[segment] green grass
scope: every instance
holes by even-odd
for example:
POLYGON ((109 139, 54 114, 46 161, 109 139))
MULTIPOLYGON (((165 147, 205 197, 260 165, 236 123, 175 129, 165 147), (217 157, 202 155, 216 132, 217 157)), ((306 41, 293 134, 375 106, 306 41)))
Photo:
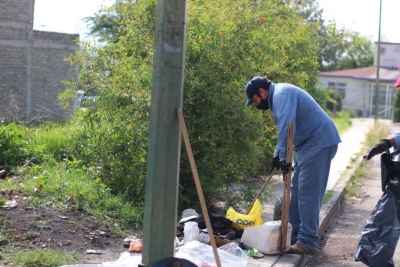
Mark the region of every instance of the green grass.
MULTIPOLYGON (((389 128, 387 124, 377 122, 374 126, 367 134, 363 143, 362 151, 359 152, 358 156, 360 157, 382 139, 387 137, 389 134, 389 128)), ((368 176, 367 170, 366 169, 367 161, 362 161, 360 165, 347 183, 345 188, 347 197, 360 197, 359 186, 364 178, 368 176)))
MULTIPOLYGON (((67 123, 61 123, 28 127, 22 129, 24 144, 23 148, 27 155, 33 155, 41 161, 42 165, 36 165, 23 169, 16 167, 15 171, 18 175, 18 179, 8 179, 0 184, 0 190, 6 188, 18 190, 22 190, 29 203, 36 206, 46 206, 61 209, 66 207, 75 208, 93 215, 112 229, 122 233, 130 230, 142 228, 143 206, 135 205, 129 202, 122 196, 114 194, 108 186, 100 179, 96 167, 90 168, 81 165, 78 160, 67 152, 70 145, 70 138, 69 133, 73 130, 71 125, 67 123)), ((0 204, 5 201, 1 200, 0 204)))
POLYGON ((27 231, 25 235, 27 239, 36 238, 34 237, 39 237, 40 235, 40 233, 39 232, 35 232, 27 231))
POLYGON ((53 221, 49 220, 37 220, 39 221, 34 221, 30 222, 30 225, 39 229, 51 229, 51 226, 48 225, 53 221))
POLYGON ((44 161, 52 159, 59 161, 63 160, 66 156, 66 149, 69 145, 68 134, 70 129, 68 125, 60 124, 51 124, 49 125, 43 125, 38 127, 26 128, 30 137, 27 147, 28 151, 36 157, 44 161))
POLYGON ((351 118, 351 114, 349 112, 345 111, 341 111, 337 112, 335 117, 333 117, 333 120, 339 133, 340 134, 344 133, 347 130, 352 126, 351 118))
POLYGON ((362 162, 350 179, 346 184, 345 188, 347 197, 360 197, 359 187, 361 183, 361 182, 366 176, 367 175, 366 170, 366 161, 362 161, 362 162))
MULTIPOLYGON (((10 239, 9 232, 11 231, 10 228, 11 224, 10 220, 6 217, 5 216, 1 216, 0 219, 0 246, 4 245, 4 244, 8 243, 9 239, 10 239)), ((0 250, 1 252, 1 248, 0 250)))
POLYGON ((36 248, 31 250, 25 251, 16 251, 10 255, 10 259, 13 263, 13 266, 28 267, 57 267, 62 265, 71 264, 75 262, 80 259, 76 253, 67 253, 61 250, 57 251, 40 249, 36 248))
POLYGON ((326 204, 332 196, 334 192, 333 190, 327 190, 324 195, 323 199, 323 203, 326 204))
MULTIPOLYGON (((25 196, 29 196, 27 202, 35 206, 48 207, 54 207, 57 209, 62 209, 68 206, 87 212, 95 216, 99 221, 106 224, 112 229, 118 232, 123 233, 130 230, 142 228, 142 207, 137 207, 126 201, 120 196, 112 194, 110 189, 101 182, 99 178, 94 177, 91 173, 84 169, 76 166, 71 166, 68 161, 60 163, 56 163, 37 165, 30 167, 20 176, 24 177, 24 182, 20 185, 21 181, 10 179, 0 184, 0 188, 11 188, 23 190, 25 196), (31 189, 36 188, 36 193, 31 189)), ((39 223, 35 221, 39 228, 45 226, 43 222, 39 223)))

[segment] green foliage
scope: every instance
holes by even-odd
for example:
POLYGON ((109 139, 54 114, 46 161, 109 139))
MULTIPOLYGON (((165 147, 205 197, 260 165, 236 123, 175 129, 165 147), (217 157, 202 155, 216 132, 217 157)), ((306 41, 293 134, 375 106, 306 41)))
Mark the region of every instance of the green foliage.
POLYGON ((24 127, 14 123, 12 123, 5 125, 0 125, 0 165, 11 166, 17 166, 25 161, 27 154, 24 149, 25 145, 24 140, 26 139, 26 135, 24 131, 23 132, 24 127))
POLYGON ((75 262, 79 259, 77 254, 72 254, 57 250, 56 251, 44 249, 35 248, 27 251, 16 251, 12 254, 11 259, 16 266, 27 267, 55 267, 68 264, 71 264, 75 262))
MULTIPOLYGON (((34 205, 49 205, 53 207, 65 207, 65 205, 90 213, 105 221, 110 227, 119 231, 129 229, 142 227, 143 201, 135 200, 134 191, 127 187, 128 194, 132 194, 131 201, 126 201, 126 197, 112 194, 112 190, 100 178, 100 173, 94 164, 87 166, 83 164, 70 152, 76 143, 72 138, 76 133, 76 126, 82 118, 78 116, 72 123, 53 125, 44 125, 32 127, 26 127, 18 126, 23 140, 21 149, 9 153, 18 153, 22 151, 27 155, 34 156, 41 159, 42 165, 34 165, 18 172, 18 174, 25 179, 22 184, 20 180, 9 179, 0 184, 0 188, 11 188, 25 191, 23 195, 30 196, 29 201, 34 205)), ((9 158, 15 158, 15 154, 9 154, 9 158)), ((46 225, 40 225, 34 222, 39 227, 46 227, 46 225)))
POLYGON ((22 124, 12 123, 0 126, 0 165, 4 165, 15 168, 21 166, 25 161, 35 157, 41 160, 49 160, 60 161, 67 157, 67 153, 69 144, 69 140, 68 127, 65 127, 61 124, 57 125, 57 124, 33 126, 22 125, 22 124))
MULTIPOLYGON (((246 208, 250 206, 254 200, 255 197, 259 192, 264 183, 264 180, 261 180, 262 182, 254 180, 253 178, 249 178, 242 182, 243 187, 239 190, 235 189, 233 185, 221 191, 221 195, 224 196, 225 203, 224 204, 224 211, 226 211, 229 207, 233 207, 235 210, 240 211, 244 207, 246 208)), ((271 201, 276 201, 278 198, 278 193, 274 191, 274 185, 271 183, 266 187, 262 193, 258 198, 261 203, 265 203, 271 201)))
POLYGON ((88 35, 96 37, 99 42, 104 43, 110 42, 114 42, 118 41, 119 37, 122 33, 119 33, 120 25, 122 19, 123 21, 123 15, 115 10, 115 6, 116 7, 121 9, 126 2, 137 2, 133 0, 116 0, 113 8, 101 7, 98 12, 95 13, 94 16, 84 18, 83 21, 88 25, 89 31, 88 35))
POLYGON ((333 120, 337 129, 340 134, 344 133, 346 130, 350 128, 352 124, 351 117, 351 113, 345 110, 343 110, 336 113, 336 116, 333 117, 333 120))
POLYGON ((63 124, 45 124, 34 127, 26 128, 26 130, 28 133, 29 137, 26 141, 26 148, 29 154, 41 160, 50 160, 61 161, 67 157, 69 147, 70 143, 69 136, 70 127, 68 125, 64 126, 63 124))
MULTIPOLYGON (((346 197, 360 197, 360 190, 359 186, 362 180, 366 177, 368 177, 368 173, 366 167, 367 161, 362 161, 360 165, 347 183, 345 189, 346 187, 346 197)), ((363 151, 367 151, 371 148, 382 139, 387 137, 389 133, 389 127, 384 123, 376 123, 372 129, 367 133, 365 140, 363 143, 363 151)))
MULTIPOLYGON (((12 238, 12 234, 13 230, 11 226, 11 223, 8 217, 6 216, 0 216, 0 246, 7 244, 12 238)), ((6 200, 0 199, 0 201, 4 201, 4 204, 6 203, 6 200)), ((3 204, 0 203, 0 206, 4 205, 3 204)))
POLYGON ((329 99, 326 104, 326 106, 331 112, 340 111, 342 110, 342 102, 343 98, 342 94, 339 93, 332 89, 329 89, 328 91, 329 99), (335 109, 336 107, 336 111, 335 109))
MULTIPOLYGON (((142 226, 142 213, 143 206, 136 203, 127 202, 120 196, 116 196, 111 193, 111 189, 101 182, 101 179, 96 176, 96 172, 85 168, 80 168, 76 164, 66 161, 62 163, 37 165, 28 168, 27 173, 28 177, 22 187, 16 184, 9 184, 3 185, 9 187, 17 187, 23 190, 26 195, 31 195, 29 201, 35 205, 57 207, 63 207, 66 205, 91 214, 102 220, 111 228, 120 231, 124 231, 128 229, 135 229, 142 226), (32 194, 32 188, 37 190, 32 194)), ((39 228, 46 227, 46 221, 40 222, 32 222, 39 228)))
POLYGON ((300 16, 304 18, 309 24, 314 26, 317 30, 318 36, 316 40, 320 49, 318 53, 318 61, 320 65, 319 70, 322 71, 326 71, 348 69, 372 66, 374 54, 373 43, 367 38, 362 36, 358 33, 346 28, 338 28, 338 27, 335 21, 325 21, 325 17, 323 13, 323 9, 319 9, 319 4, 317 0, 298 1, 288 0, 281 0, 291 5, 297 9, 300 16))
POLYGON ((325 27, 323 27, 324 30, 321 35, 319 41, 319 45, 321 49, 320 54, 320 71, 327 71, 338 70, 371 66, 373 62, 373 43, 365 37, 360 36, 360 34, 344 28, 338 28, 335 22, 331 22, 325 27))
POLYGON ((35 238, 40 236, 40 233, 39 232, 35 232, 27 231, 25 234, 26 238, 29 239, 35 238))
POLYGON ((395 123, 400 122, 400 89, 397 89, 396 92, 396 98, 394 107, 393 118, 393 123, 395 123))
MULTIPOLYGON (((253 108, 244 108, 246 97, 243 88, 251 76, 264 75, 277 82, 291 82, 324 99, 321 90, 316 90, 317 79, 314 74, 318 66, 317 57, 316 28, 302 22, 294 10, 280 1, 265 1, 258 3, 246 0, 234 1, 204 1, 194 0, 188 3, 188 18, 186 40, 183 109, 193 152, 204 192, 207 197, 220 197, 220 188, 250 176, 266 172, 265 163, 272 155, 276 139, 276 130, 269 112, 263 113, 253 108)), ((113 11, 122 19, 117 22, 120 26, 117 39, 104 48, 89 43, 70 61, 81 65, 80 80, 76 83, 71 81, 66 84, 71 89, 97 93, 99 98, 92 107, 79 114, 71 142, 78 164, 91 171, 115 194, 121 194, 134 203, 142 203, 144 199, 144 182, 147 152, 147 144, 155 30, 156 0, 129 2, 114 7, 113 11)), ((198 200, 191 170, 184 146, 182 144, 180 182, 180 207, 191 206, 198 200)))

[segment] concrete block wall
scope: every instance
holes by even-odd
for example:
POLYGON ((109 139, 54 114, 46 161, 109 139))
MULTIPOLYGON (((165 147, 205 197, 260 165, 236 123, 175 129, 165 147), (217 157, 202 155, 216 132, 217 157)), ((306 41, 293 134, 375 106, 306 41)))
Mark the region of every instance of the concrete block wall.
POLYGON ((32 30, 33 24, 33 4, 31 0, 23 0, 19 1, 7 0, 0 0, 0 100, 0 116, 5 117, 16 116, 26 113, 26 64, 27 58, 26 51, 26 47, 29 41, 29 34, 32 30))
POLYGON ((77 74, 72 65, 71 67, 70 62, 63 60, 75 52, 76 48, 75 46, 65 46, 65 43, 54 43, 50 45, 47 42, 46 46, 34 46, 32 49, 32 56, 31 95, 32 103, 31 108, 37 112, 48 114, 52 114, 52 117, 59 117, 68 116, 70 112, 63 110, 57 98, 58 95, 65 90, 65 85, 61 83, 64 80, 71 80, 77 78, 77 74))
POLYGON ((65 110, 60 106, 57 96, 66 89, 62 81, 77 78, 76 66, 71 66, 69 62, 64 59, 77 51, 79 47, 76 42, 80 35, 38 31, 33 31, 34 0, 0 0, 0 117, 6 117, 12 119, 29 119, 33 118, 40 119, 61 119, 73 114, 74 110, 65 110))
POLYGON ((33 19, 33 12, 34 0, 17 0, 19 1, 11 0, 0 0, 0 21, 4 21, 12 23, 20 23, 25 25, 31 23, 31 16, 33 19))

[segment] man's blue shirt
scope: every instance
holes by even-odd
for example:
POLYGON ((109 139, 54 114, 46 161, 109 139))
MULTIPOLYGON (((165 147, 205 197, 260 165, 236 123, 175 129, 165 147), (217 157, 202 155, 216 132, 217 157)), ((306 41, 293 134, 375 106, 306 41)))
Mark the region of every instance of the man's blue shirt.
POLYGON ((287 137, 287 129, 289 121, 294 123, 294 150, 296 154, 297 165, 301 165, 305 161, 313 156, 323 148, 335 145, 341 142, 337 129, 332 120, 313 98, 304 90, 294 85, 282 83, 271 83, 269 90, 269 96, 268 100, 273 116, 279 132, 277 144, 274 156, 279 155, 280 161, 285 160, 287 137))

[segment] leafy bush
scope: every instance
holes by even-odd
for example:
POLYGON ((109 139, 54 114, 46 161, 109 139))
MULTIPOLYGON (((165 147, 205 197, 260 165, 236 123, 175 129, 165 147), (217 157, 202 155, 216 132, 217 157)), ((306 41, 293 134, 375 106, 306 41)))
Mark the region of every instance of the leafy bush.
POLYGON ((58 124, 44 124, 34 127, 27 127, 26 130, 29 134, 28 133, 29 137, 26 141, 27 145, 26 148, 29 152, 29 154, 41 160, 41 161, 48 160, 53 160, 57 162, 61 161, 65 159, 69 156, 68 153, 70 142, 70 125, 58 124))
POLYGON ((26 134, 24 131, 24 127, 19 125, 15 123, 11 123, 6 125, 0 125, 0 165, 4 165, 9 167, 21 165, 27 158, 27 154, 25 148, 26 147, 24 142, 27 138, 26 134))
POLYGON ((329 101, 327 101, 326 105, 328 109, 332 112, 334 112, 335 104, 336 106, 336 110, 337 112, 342 110, 342 102, 343 98, 342 94, 339 93, 332 89, 331 88, 328 92, 329 101))
MULTIPOLYGON (((292 82, 316 95, 322 96, 316 88, 317 49, 315 39, 316 29, 313 25, 304 23, 291 8, 278 1, 255 2, 246 0, 232 1, 221 0, 213 1, 193 1, 189 4, 187 29, 183 109, 192 148, 206 197, 220 197, 220 188, 250 176, 265 172, 266 164, 274 150, 276 138, 276 130, 269 112, 261 112, 252 108, 244 108, 246 97, 243 88, 251 76, 266 74, 269 79, 285 82, 292 82)), ((81 77, 77 83, 72 81, 67 83, 70 91, 98 92, 99 97, 92 107, 80 113, 72 137, 73 153, 81 164, 96 173, 113 192, 122 194, 136 204, 144 200, 144 179, 146 171, 147 144, 155 30, 156 0, 125 3, 116 10, 125 20, 121 21, 120 36, 117 42, 100 47, 86 42, 83 50, 78 52, 71 62, 81 64, 81 77)), ((182 144, 180 182, 181 187, 180 204, 192 206, 198 198, 184 144, 182 144)))

